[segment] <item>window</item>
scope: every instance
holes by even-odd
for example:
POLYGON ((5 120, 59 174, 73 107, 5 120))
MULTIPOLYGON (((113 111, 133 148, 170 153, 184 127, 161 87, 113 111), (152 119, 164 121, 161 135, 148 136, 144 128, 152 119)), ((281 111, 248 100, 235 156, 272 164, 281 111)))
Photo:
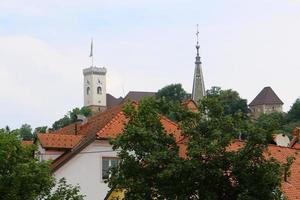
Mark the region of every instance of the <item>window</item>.
POLYGON ((102 89, 99 85, 99 87, 97 87, 97 94, 102 94, 102 89))
POLYGON ((88 96, 90 92, 90 87, 87 87, 87 92, 86 90, 87 94, 88 96))
POLYGON ((110 167, 114 167, 118 165, 119 161, 119 159, 118 158, 110 157, 102 157, 102 178, 103 180, 108 178, 109 176, 109 171, 110 167))

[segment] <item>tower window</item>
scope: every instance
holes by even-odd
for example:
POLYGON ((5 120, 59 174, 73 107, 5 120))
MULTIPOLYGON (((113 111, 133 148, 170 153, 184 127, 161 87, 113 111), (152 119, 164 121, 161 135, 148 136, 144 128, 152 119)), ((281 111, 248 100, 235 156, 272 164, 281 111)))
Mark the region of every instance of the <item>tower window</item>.
POLYGON ((102 94, 102 88, 101 87, 97 87, 97 94, 102 94))
POLYGON ((86 92, 88 96, 90 93, 90 87, 87 87, 87 91, 86 92))

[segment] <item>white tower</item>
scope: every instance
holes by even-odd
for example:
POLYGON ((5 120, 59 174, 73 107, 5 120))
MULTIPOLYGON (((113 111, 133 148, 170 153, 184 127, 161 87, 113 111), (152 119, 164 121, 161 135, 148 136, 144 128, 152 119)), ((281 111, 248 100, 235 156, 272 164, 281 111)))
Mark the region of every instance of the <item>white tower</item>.
POLYGON ((102 111, 106 109, 106 73, 107 71, 105 67, 101 68, 91 66, 91 67, 87 68, 83 70, 84 80, 84 106, 90 107, 93 112, 95 112, 102 111))

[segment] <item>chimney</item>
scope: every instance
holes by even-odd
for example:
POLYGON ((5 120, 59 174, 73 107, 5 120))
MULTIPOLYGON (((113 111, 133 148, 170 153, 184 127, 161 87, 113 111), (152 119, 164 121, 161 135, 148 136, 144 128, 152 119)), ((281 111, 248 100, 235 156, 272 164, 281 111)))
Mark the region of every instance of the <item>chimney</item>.
POLYGON ((289 147, 292 147, 299 141, 300 137, 300 127, 297 127, 293 129, 292 134, 292 139, 289 145, 289 147))

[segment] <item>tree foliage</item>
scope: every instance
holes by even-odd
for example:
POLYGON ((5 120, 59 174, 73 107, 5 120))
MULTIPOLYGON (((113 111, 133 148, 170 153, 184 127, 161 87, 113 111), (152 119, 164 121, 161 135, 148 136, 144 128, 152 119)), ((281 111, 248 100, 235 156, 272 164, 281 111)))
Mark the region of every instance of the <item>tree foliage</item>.
POLYGON ((19 134, 22 139, 25 140, 33 140, 33 135, 31 126, 28 124, 24 124, 20 127, 19 132, 19 134))
POLYGON ((88 117, 92 115, 92 112, 90 108, 86 107, 81 107, 83 108, 75 108, 71 111, 70 111, 62 118, 58 120, 53 123, 52 128, 53 130, 57 130, 73 123, 76 122, 77 119, 76 118, 77 115, 85 115, 83 116, 88 117))
POLYGON ((300 100, 298 97, 294 103, 291 108, 288 112, 286 117, 288 122, 293 122, 300 121, 300 100))
POLYGON ((229 111, 219 95, 209 95, 200 102, 199 112, 189 118, 189 123, 183 123, 184 133, 187 139, 186 157, 179 157, 178 152, 178 145, 172 136, 165 132, 160 123, 157 106, 154 100, 146 99, 141 102, 137 108, 128 105, 124 111, 129 120, 123 132, 112 142, 114 150, 120 150, 119 155, 121 161, 118 167, 111 170, 112 174, 109 180, 110 187, 117 189, 125 189, 125 199, 192 199, 205 199, 209 200, 220 199, 228 200, 235 199, 257 199, 271 200, 283 198, 280 189, 282 167, 278 161, 265 158, 263 153, 266 149, 268 142, 267 135, 269 131, 257 126, 245 118, 239 109, 229 111), (249 133, 247 141, 238 150, 232 151, 227 149, 240 131, 249 133))
POLYGON ((48 162, 41 162, 33 157, 33 151, 37 148, 34 146, 25 146, 21 145, 18 135, 12 133, 8 134, 3 128, 0 131, 0 192, 1 196, 0 199, 11 200, 34 200, 38 199, 61 200, 79 200, 83 199, 79 192, 78 187, 74 187, 65 183, 65 181, 61 181, 57 190, 51 191, 55 185, 54 179, 48 162), (59 196, 56 194, 62 194, 59 196), (57 196, 62 198, 56 198, 57 196))
POLYGON ((246 99, 242 99, 239 95, 239 93, 235 91, 230 89, 226 90, 223 90, 219 87, 212 87, 211 89, 207 91, 207 98, 218 98, 220 103, 222 103, 224 108, 224 113, 227 114, 231 114, 231 115, 237 112, 241 112, 244 118, 247 118, 249 111, 246 99))
POLYGON ((167 101, 177 102, 181 102, 186 99, 187 99, 187 92, 183 89, 181 84, 170 84, 160 89, 156 94, 156 98, 159 99, 163 99, 167 101))

